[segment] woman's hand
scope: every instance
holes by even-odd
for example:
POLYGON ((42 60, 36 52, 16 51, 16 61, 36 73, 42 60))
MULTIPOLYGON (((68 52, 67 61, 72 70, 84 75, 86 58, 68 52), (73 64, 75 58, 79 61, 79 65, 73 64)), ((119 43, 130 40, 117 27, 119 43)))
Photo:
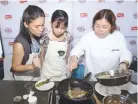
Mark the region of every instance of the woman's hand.
POLYGON ((37 57, 39 56, 35 56, 33 57, 32 66, 35 68, 33 69, 37 68, 40 68, 41 65, 40 58, 37 57))
POLYGON ((128 69, 128 63, 124 62, 121 62, 119 66, 119 69, 126 70, 128 69))
POLYGON ((69 63, 69 71, 71 71, 77 68, 78 64, 78 60, 77 56, 71 56, 69 63))

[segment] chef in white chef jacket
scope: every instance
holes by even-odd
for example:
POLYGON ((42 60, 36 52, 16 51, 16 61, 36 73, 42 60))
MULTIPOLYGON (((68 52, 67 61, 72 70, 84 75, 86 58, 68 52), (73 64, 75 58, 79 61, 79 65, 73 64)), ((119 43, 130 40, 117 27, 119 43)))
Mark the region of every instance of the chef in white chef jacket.
POLYGON ((86 68, 88 72, 92 72, 92 76, 91 78, 92 80, 96 80, 94 76, 96 74, 103 71, 114 70, 118 69, 116 68, 120 68, 126 70, 127 70, 132 60, 132 56, 131 52, 127 49, 127 45, 124 36, 118 31, 116 31, 116 18, 114 14, 111 10, 107 9, 103 9, 96 13, 96 14, 93 19, 93 31, 90 32, 85 34, 80 40, 76 46, 72 49, 71 54, 69 68, 70 66, 70 71, 71 71, 77 67, 77 63, 79 59, 82 55, 85 55, 85 58, 86 68))

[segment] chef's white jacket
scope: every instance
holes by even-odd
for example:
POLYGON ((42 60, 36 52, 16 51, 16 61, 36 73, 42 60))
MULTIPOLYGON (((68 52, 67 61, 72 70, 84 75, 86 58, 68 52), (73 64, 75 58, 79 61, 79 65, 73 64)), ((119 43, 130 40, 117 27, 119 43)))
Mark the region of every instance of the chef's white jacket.
POLYGON ((80 40, 77 45, 73 48, 71 52, 71 56, 74 55, 75 55, 79 58, 81 57, 79 56, 85 55, 86 70, 87 68, 88 72, 92 72, 92 80, 96 80, 94 76, 95 74, 103 71, 114 70, 118 68, 120 63, 125 60, 129 62, 129 64, 131 63, 132 59, 132 55, 130 51, 128 50, 126 42, 124 37, 120 32, 116 31, 111 34, 110 34, 106 37, 101 39, 97 37, 93 31, 92 32, 85 34, 80 40))

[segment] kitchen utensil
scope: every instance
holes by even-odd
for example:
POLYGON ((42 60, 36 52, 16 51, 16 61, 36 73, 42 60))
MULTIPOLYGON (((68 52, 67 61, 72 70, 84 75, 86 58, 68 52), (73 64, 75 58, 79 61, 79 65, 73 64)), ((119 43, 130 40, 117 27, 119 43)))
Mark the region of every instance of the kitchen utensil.
POLYGON ((34 82, 30 81, 28 82, 24 85, 24 87, 27 91, 27 93, 30 93, 30 90, 31 92, 34 86, 34 82))
POLYGON ((123 104, 126 104, 126 102, 130 94, 128 93, 125 98, 123 102, 125 103, 123 104))
POLYGON ((46 79, 42 81, 40 81, 40 83, 35 84, 35 87, 39 87, 47 83, 49 83, 49 82, 51 78, 47 79, 46 79))
POLYGON ((91 73, 89 73, 83 78, 85 79, 80 79, 72 78, 71 81, 71 88, 73 89, 77 89, 75 88, 80 89, 81 89, 87 92, 88 93, 84 96, 79 98, 71 98, 67 95, 68 89, 68 84, 70 79, 65 79, 60 82, 58 86, 59 95, 64 98, 72 101, 76 101, 81 102, 87 100, 91 98, 93 92, 93 88, 87 81, 88 78, 90 77, 91 73))
POLYGON ((49 92, 48 95, 48 100, 47 104, 52 104, 53 100, 52 102, 53 96, 53 90, 49 92))
POLYGON ((28 99, 28 103, 31 104, 37 104, 37 97, 35 96, 30 96, 28 99))
POLYGON ((128 98, 126 101, 126 103, 124 103, 124 101, 126 97, 123 95, 112 94, 112 95, 105 96, 102 101, 102 104, 135 104, 137 103, 132 100, 133 99, 128 98))
POLYGON ((132 70, 128 69, 128 71, 120 70, 113 70, 101 72, 96 74, 95 76, 98 82, 103 85, 108 86, 117 86, 125 84, 129 82, 131 78, 131 75, 135 72, 132 70))
POLYGON ((117 86, 111 86, 113 87, 109 86, 105 86, 100 84, 101 83, 96 83, 95 86, 95 91, 99 94, 103 96, 106 96, 112 94, 121 94, 121 91, 119 87, 117 86))
POLYGON ((55 84, 53 84, 55 83, 50 81, 47 83, 48 82, 44 83, 42 83, 46 81, 46 79, 41 79, 43 80, 39 80, 37 83, 36 81, 35 88, 40 91, 44 91, 49 90, 54 87, 55 84), (36 85, 40 85, 38 84, 41 83, 44 85, 38 86, 36 85))
POLYGON ((68 90, 71 90, 71 86, 70 86, 72 75, 73 72, 71 72, 71 77, 70 75, 68 86, 68 90))

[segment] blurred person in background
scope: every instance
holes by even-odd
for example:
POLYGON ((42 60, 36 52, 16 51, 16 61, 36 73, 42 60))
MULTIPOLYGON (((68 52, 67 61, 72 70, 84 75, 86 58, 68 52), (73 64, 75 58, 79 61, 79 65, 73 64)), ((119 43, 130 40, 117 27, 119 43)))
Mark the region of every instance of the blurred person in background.
MULTIPOLYGON (((3 48, 2 48, 2 41, 1 41, 2 38, 1 38, 1 36, 0 36, 0 80, 2 80, 4 78, 4 68, 3 68, 3 48)), ((0 34, 1 35, 1 34, 0 34)))

